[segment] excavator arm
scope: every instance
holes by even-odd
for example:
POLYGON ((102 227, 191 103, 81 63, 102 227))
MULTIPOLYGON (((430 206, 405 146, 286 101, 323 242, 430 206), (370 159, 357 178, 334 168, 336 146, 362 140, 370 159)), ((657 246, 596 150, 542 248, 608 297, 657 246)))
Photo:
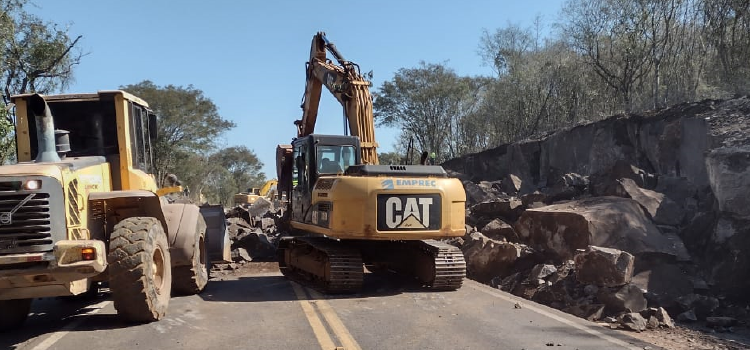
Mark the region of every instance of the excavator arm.
POLYGON ((371 83, 362 76, 359 70, 359 66, 352 62, 345 60, 333 43, 329 42, 324 32, 318 32, 313 38, 311 48, 310 59, 307 65, 307 75, 305 91, 302 104, 303 114, 302 119, 295 122, 298 128, 298 137, 306 136, 313 133, 317 117, 322 87, 324 85, 342 105, 350 134, 360 138, 361 158, 363 164, 378 164, 375 136, 372 97, 369 90, 371 83), (326 58, 326 51, 330 52, 335 58, 338 64, 326 58))

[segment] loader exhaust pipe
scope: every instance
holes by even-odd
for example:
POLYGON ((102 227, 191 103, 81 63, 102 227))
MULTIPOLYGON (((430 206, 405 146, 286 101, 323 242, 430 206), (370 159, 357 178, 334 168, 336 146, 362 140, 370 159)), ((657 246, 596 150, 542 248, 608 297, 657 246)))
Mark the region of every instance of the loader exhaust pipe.
POLYGON ((60 162, 61 160, 56 149, 54 121, 49 107, 43 97, 38 94, 34 94, 29 99, 29 106, 34 116, 36 126, 36 130, 38 145, 38 150, 35 162, 60 162))

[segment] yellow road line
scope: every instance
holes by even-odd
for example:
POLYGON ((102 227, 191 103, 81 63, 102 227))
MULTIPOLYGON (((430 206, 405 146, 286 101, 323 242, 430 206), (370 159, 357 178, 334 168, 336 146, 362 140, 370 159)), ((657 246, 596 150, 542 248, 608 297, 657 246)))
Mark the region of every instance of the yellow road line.
POLYGON ((308 289, 311 296, 317 300, 311 301, 316 305, 318 310, 341 342, 346 350, 361 350, 361 348, 330 305, 320 293, 308 289))
POLYGON ((312 328, 315 335, 322 350, 332 350, 336 348, 331 337, 326 330, 325 327, 315 311, 314 308, 307 299, 308 299, 301 287, 293 281, 291 284, 307 319, 312 328))

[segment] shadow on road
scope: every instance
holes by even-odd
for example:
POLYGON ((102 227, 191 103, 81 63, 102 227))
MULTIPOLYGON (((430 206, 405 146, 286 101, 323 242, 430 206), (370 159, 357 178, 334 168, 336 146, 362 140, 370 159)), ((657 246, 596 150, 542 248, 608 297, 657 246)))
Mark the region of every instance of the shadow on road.
MULTIPOLYGON (((235 280, 212 280, 200 296, 206 301, 229 302, 256 302, 279 301, 294 301, 298 299, 290 282, 286 277, 282 276, 270 275, 272 276, 255 276, 241 277, 235 280)), ((339 299, 372 298, 391 296, 406 293, 427 293, 434 292, 421 286, 414 280, 389 272, 365 273, 362 291, 354 294, 334 294, 322 295, 323 299, 339 299)), ((308 299, 319 299, 322 293, 307 293, 308 299)))
POLYGON ((88 299, 70 299, 44 298, 34 300, 31 312, 23 327, 16 330, 0 333, 0 349, 16 349, 29 340, 43 335, 60 331, 74 331, 103 330, 127 327, 131 325, 117 319, 117 315, 85 315, 93 310, 92 306, 108 299, 108 294, 101 294, 97 297, 88 299), (90 318, 73 329, 67 326, 82 318, 90 318))

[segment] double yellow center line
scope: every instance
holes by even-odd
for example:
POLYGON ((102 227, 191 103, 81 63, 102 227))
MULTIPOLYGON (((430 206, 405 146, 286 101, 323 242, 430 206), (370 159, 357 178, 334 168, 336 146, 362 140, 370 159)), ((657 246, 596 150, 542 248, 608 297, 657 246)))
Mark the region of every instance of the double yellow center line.
POLYGON ((322 350, 361 350, 361 348, 330 305, 321 294, 312 290, 305 288, 292 281, 292 286, 307 319, 315 335, 322 350), (336 345, 328 330, 321 319, 320 315, 324 320, 340 344, 340 346, 336 345), (312 298, 307 295, 306 290, 312 298))

